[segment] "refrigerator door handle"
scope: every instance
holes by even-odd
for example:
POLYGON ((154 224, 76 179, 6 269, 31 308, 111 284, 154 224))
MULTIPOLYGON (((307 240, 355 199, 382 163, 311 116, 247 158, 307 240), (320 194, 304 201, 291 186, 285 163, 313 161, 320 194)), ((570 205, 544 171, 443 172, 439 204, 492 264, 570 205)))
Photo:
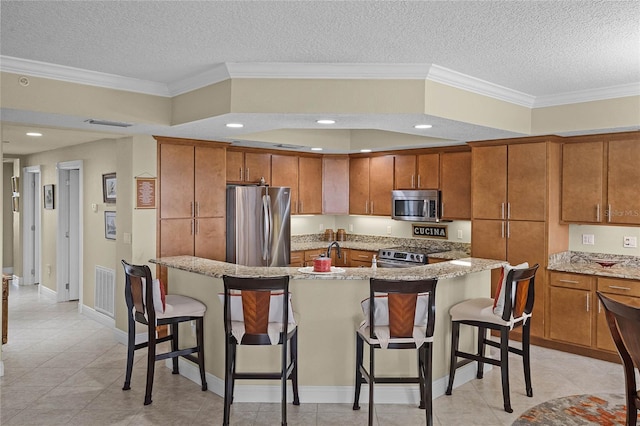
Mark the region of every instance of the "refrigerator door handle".
POLYGON ((268 218, 269 229, 267 243, 267 249, 268 261, 270 262, 273 255, 271 252, 273 243, 273 222, 272 201, 270 195, 266 195, 267 204, 268 218))
POLYGON ((269 230, 270 222, 269 217, 270 215, 268 202, 268 198, 267 194, 262 196, 263 208, 263 213, 264 217, 263 228, 262 254, 262 258, 266 261, 268 259, 269 249, 268 245, 270 229, 269 230))

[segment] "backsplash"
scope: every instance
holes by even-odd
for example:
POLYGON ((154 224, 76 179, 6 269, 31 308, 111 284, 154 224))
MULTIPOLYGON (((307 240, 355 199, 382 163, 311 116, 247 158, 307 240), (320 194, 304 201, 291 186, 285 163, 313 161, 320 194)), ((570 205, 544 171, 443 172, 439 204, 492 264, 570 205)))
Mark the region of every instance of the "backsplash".
POLYGON ((620 255, 614 254, 571 251, 567 251, 565 252, 553 254, 549 256, 549 265, 566 263, 581 264, 594 264, 596 260, 605 260, 615 262, 617 266, 634 267, 640 268, 640 256, 620 255))
MULTIPOLYGON (((460 251, 470 254, 471 246, 469 243, 460 243, 443 240, 419 238, 411 238, 389 237, 370 235, 365 235, 351 234, 347 233, 346 241, 350 241, 366 243, 373 243, 382 245, 385 247, 406 246, 420 248, 428 248, 433 250, 448 251, 460 251)), ((306 243, 324 240, 324 233, 315 234, 291 235, 291 243, 306 243)))

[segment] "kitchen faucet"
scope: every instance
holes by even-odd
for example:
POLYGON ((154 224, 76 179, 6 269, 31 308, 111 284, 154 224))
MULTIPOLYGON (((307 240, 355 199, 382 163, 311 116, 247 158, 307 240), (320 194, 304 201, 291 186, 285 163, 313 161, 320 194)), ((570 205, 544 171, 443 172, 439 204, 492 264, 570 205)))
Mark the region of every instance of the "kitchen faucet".
POLYGON ((337 249, 337 257, 340 258, 341 258, 341 250, 340 246, 337 241, 333 241, 328 247, 326 256, 330 258, 331 256, 331 250, 334 245, 337 249))

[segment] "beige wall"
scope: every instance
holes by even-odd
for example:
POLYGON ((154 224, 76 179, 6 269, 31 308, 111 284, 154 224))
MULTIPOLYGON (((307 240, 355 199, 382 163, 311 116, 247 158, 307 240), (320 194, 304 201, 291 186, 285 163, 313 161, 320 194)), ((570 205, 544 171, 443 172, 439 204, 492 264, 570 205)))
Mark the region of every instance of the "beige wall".
POLYGON ((3 183, 2 187, 3 195, 3 205, 2 209, 3 219, 2 244, 3 250, 2 265, 3 269, 13 266, 13 216, 11 204, 11 178, 13 175, 13 163, 3 163, 3 183))

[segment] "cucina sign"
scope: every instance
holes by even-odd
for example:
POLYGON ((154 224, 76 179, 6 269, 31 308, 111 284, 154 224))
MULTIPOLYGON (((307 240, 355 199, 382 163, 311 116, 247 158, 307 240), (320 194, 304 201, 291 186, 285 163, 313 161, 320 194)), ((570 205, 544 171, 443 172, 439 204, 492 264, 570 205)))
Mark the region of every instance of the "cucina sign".
POLYGON ((413 235, 417 237, 422 237, 444 239, 448 239, 447 225, 432 225, 416 224, 412 224, 413 230, 413 235))

